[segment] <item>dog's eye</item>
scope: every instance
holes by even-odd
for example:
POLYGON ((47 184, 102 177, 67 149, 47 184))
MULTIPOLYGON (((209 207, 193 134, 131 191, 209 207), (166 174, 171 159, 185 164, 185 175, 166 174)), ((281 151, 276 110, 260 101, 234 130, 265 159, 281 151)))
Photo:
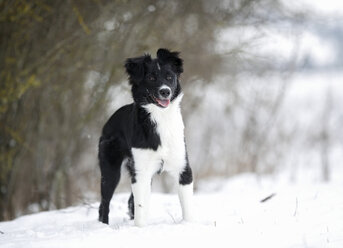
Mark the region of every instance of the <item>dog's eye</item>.
POLYGON ((172 80, 172 76, 169 75, 165 78, 168 80, 172 80))
POLYGON ((151 81, 155 81, 156 80, 155 77, 150 75, 149 77, 148 75, 148 80, 151 81))

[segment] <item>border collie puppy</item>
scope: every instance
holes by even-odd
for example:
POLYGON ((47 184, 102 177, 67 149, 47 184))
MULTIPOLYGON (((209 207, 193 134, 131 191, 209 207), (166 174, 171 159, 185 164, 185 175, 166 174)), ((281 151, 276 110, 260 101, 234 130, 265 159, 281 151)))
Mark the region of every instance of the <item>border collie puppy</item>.
POLYGON ((136 226, 144 226, 147 221, 152 178, 155 174, 164 171, 168 172, 177 180, 179 187, 178 192, 184 221, 192 221, 192 208, 193 182, 192 171, 189 165, 184 136, 184 126, 180 109, 180 103, 183 96, 179 81, 180 75, 183 71, 183 62, 178 52, 171 52, 166 49, 158 49, 157 58, 153 59, 147 54, 143 56, 127 59, 125 65, 126 71, 129 77, 129 82, 132 88, 133 103, 122 107, 112 115, 103 128, 99 143, 99 158, 101 173, 101 203, 99 209, 99 221, 108 224, 109 204, 120 177, 121 165, 124 164, 128 170, 131 178, 131 186, 132 192, 128 203, 130 216, 136 226))

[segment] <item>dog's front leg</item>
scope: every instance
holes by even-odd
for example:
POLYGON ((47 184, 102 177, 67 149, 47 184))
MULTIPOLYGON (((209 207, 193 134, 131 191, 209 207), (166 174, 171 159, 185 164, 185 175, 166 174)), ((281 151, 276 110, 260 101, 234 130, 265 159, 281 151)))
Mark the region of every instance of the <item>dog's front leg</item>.
POLYGON ((135 225, 140 227, 145 226, 147 221, 149 208, 150 199, 151 187, 151 177, 148 175, 139 175, 136 180, 137 181, 131 185, 134 198, 134 221, 135 225))
POLYGON ((183 219, 186 221, 190 221, 188 222, 194 221, 193 196, 193 182, 192 171, 188 164, 180 174, 179 177, 179 186, 178 193, 181 206, 182 210, 183 219))

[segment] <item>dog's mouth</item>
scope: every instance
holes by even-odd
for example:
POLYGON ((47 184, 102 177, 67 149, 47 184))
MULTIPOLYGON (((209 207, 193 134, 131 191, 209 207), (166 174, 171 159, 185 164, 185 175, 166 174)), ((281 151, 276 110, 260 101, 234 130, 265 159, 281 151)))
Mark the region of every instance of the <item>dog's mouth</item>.
POLYGON ((159 105, 159 106, 164 108, 168 107, 168 106, 170 103, 170 99, 160 99, 153 96, 152 97, 156 104, 159 105))

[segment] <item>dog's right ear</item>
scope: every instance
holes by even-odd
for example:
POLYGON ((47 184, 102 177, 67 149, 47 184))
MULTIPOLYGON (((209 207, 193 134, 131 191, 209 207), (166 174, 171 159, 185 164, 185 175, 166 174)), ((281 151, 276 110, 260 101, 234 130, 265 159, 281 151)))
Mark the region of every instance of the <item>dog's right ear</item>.
POLYGON ((145 67, 145 63, 151 61, 151 56, 148 54, 145 55, 140 57, 132 58, 128 58, 125 63, 125 65, 126 71, 129 77, 129 80, 130 84, 139 84, 144 77, 145 67))

